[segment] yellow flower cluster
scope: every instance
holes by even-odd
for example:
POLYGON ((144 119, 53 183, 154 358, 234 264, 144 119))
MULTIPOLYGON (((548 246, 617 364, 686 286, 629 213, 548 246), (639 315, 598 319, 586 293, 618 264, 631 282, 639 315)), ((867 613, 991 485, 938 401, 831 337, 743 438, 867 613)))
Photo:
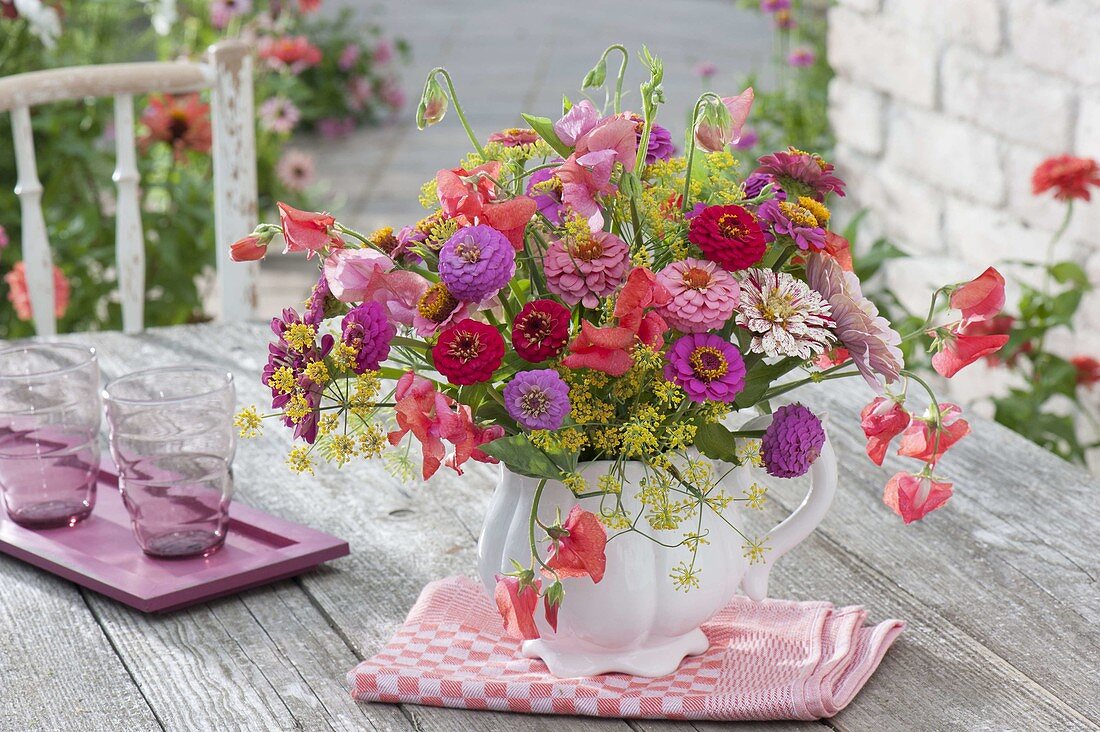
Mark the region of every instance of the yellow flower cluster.
POLYGON ((436 178, 432 178, 423 184, 420 189, 419 196, 419 202, 423 208, 431 210, 435 208, 439 205, 437 184, 436 178))
POLYGON ((259 414, 255 406, 248 406, 240 410, 235 416, 234 421, 234 425, 239 431, 240 438, 254 438, 258 436, 262 433, 262 418, 259 414))

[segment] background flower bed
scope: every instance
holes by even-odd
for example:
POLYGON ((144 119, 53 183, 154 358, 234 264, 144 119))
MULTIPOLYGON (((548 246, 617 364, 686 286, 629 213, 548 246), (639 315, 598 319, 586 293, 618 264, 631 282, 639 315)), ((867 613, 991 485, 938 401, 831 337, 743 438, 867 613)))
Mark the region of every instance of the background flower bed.
MULTIPOLYGON (((377 27, 347 23, 347 13, 326 20, 315 14, 321 2, 201 2, 113 2, 96 0, 45 5, 35 2, 0 2, 0 74, 82 64, 197 57, 218 38, 239 36, 256 44, 257 159, 261 210, 270 210, 275 199, 290 196, 301 203, 316 177, 308 154, 288 147, 292 133, 301 130, 341 136, 358 125, 388 120, 405 101, 396 71, 408 52, 404 43, 386 38, 377 27)), ((59 289, 69 297, 58 301, 61 331, 121 327, 114 272, 114 149, 110 98, 41 106, 32 112, 40 177, 45 188, 44 207, 54 258, 67 285, 59 289)), ((214 253, 210 159, 205 105, 183 103, 160 110, 154 102, 139 156, 147 261, 147 326, 203 320, 214 253)), ((33 334, 20 273, 20 213, 12 188, 16 178, 13 147, 0 146, 0 269, 4 275, 6 296, 0 303, 0 337, 9 338, 33 334)), ((0 138, 11 140, 10 117, 1 115, 0 138)), ((149 108, 148 100, 137 99, 135 115, 149 108)))

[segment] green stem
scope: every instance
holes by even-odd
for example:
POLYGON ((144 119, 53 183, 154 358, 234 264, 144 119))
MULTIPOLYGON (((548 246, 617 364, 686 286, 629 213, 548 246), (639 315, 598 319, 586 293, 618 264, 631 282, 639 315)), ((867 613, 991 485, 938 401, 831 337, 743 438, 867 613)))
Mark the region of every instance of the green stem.
POLYGON ((539 556, 535 533, 536 528, 539 524, 537 514, 542 495, 548 479, 542 478, 537 486, 533 497, 529 523, 529 543, 533 563, 537 562, 541 567, 550 572, 557 578, 557 573, 544 562, 539 556))
POLYGON ((705 92, 698 98, 694 107, 688 133, 687 165, 686 169, 682 200, 682 211, 686 212, 690 209, 689 198, 693 161, 696 149, 695 130, 701 108, 705 101, 712 98, 721 101, 717 94, 710 92, 705 92))
POLYGON ((627 49, 621 44, 613 44, 606 49, 601 57, 601 61, 605 61, 611 51, 619 51, 623 57, 616 79, 615 94, 613 100, 613 110, 615 114, 619 114, 621 110, 622 89, 629 57, 627 49))
POLYGON ((477 152, 482 158, 486 157, 484 149, 473 132, 470 125, 458 100, 454 85, 449 73, 444 67, 436 67, 429 72, 425 85, 425 92, 432 77, 438 74, 442 76, 446 84, 450 99, 455 108, 456 113, 471 143, 477 152))

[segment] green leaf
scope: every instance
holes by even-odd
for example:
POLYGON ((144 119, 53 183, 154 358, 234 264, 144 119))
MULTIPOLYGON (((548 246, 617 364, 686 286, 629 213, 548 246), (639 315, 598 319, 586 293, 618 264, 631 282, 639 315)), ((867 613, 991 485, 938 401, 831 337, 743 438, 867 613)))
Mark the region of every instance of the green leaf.
POLYGON ((499 438, 481 447, 484 452, 499 459, 513 472, 530 477, 557 480, 561 478, 562 471, 548 455, 532 444, 527 435, 516 435, 499 438))
POLYGON ((742 409, 755 406, 765 394, 773 381, 797 367, 802 362, 795 358, 788 358, 773 364, 761 362, 748 371, 744 389, 737 397, 734 403, 735 408, 742 409))
POLYGON ((856 274, 860 281, 866 282, 876 274, 889 259, 903 258, 909 256, 908 254, 886 239, 879 239, 873 243, 868 252, 857 257, 854 263, 856 274))
POLYGON ((1049 269, 1051 275, 1058 283, 1062 284, 1071 283, 1078 287, 1086 289, 1091 289, 1087 274, 1081 266, 1075 262, 1069 261, 1064 261, 1052 265, 1049 269))
POLYGON ((563 157, 568 157, 574 150, 562 142, 553 128, 553 123, 549 118, 530 115, 524 113, 521 115, 542 139, 563 157))
POLYGON ((840 233, 845 239, 854 244, 858 233, 858 227, 869 212, 869 209, 864 208, 859 210, 853 218, 848 222, 840 233))
POLYGON ((736 454, 736 443, 734 434, 721 424, 709 423, 699 426, 695 436, 694 446, 704 455, 713 459, 734 463, 739 463, 736 454))

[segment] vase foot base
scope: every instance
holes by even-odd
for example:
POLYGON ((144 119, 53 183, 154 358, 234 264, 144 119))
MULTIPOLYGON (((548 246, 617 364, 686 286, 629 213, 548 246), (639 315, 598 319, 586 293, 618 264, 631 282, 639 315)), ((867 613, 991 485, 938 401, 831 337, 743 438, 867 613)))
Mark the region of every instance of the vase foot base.
POLYGON ((540 639, 524 641, 521 652, 524 657, 541 659, 547 666, 551 674, 560 678, 597 675, 609 673, 622 673, 645 677, 659 677, 674 673, 685 657, 704 653, 709 648, 709 640, 700 629, 641 648, 614 651, 590 646, 577 646, 566 649, 557 647, 553 640, 540 639))

